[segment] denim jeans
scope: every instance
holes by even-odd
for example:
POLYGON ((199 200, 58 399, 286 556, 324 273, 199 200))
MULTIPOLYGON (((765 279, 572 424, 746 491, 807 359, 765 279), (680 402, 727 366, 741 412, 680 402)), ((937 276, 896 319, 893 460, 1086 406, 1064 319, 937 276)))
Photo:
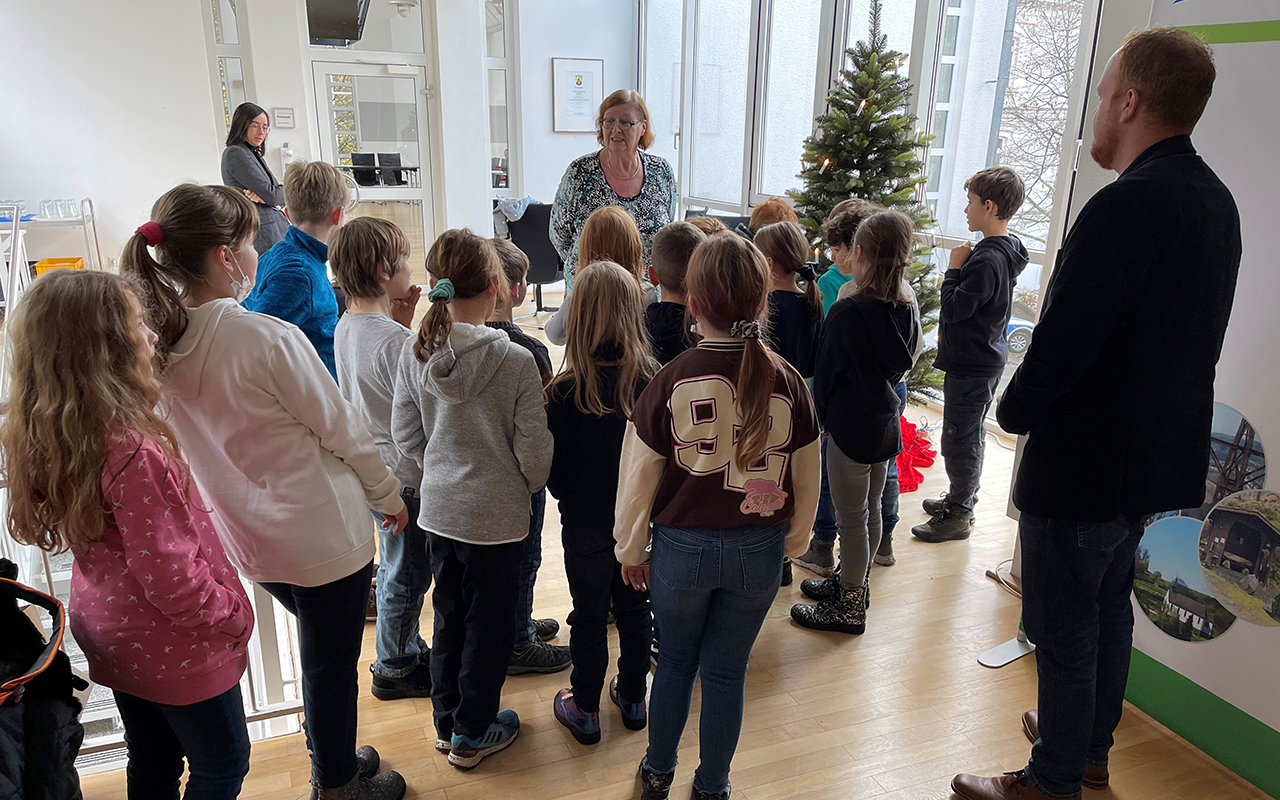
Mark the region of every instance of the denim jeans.
POLYGON ((944 379, 943 427, 940 448, 949 482, 947 500, 950 506, 971 512, 976 504, 985 450, 985 420, 999 382, 999 377, 968 377, 947 373, 944 379))
POLYGON ((1134 580, 1135 556, 1143 531, 1143 520, 1120 519, 1097 524, 1045 518, 1023 513, 1019 523, 1022 559, 1023 617, 1026 634, 1036 647, 1040 739, 1034 744, 1027 770, 1029 779, 1042 793, 1055 798, 1079 797, 1085 766, 1105 767, 1121 715, 1130 662, 1134 619, 1130 599, 1134 580))
POLYGON ((411 487, 405 487, 401 495, 409 515, 409 522, 399 535, 381 523, 381 515, 377 515, 380 559, 377 586, 376 659, 373 665, 374 674, 388 678, 401 678, 412 672, 420 663, 429 660, 429 648, 420 635, 420 619, 425 597, 431 586, 431 569, 426 534, 418 525, 420 502, 411 487))
POLYGON ((662 631, 662 642, 650 699, 648 766, 658 773, 675 770, 678 749, 690 709, 695 678, 701 676, 702 702, 699 734, 700 764, 694 776, 694 787, 706 793, 726 791, 730 765, 741 731, 747 665, 751 650, 780 584, 787 523, 770 526, 749 526, 733 529, 691 529, 654 525, 652 542, 650 590, 653 614, 662 631))
POLYGON ((531 515, 528 535, 523 541, 522 559, 520 564, 519 591, 515 613, 515 638, 513 649, 517 651, 523 650, 534 642, 537 636, 532 620, 533 614, 534 588, 538 571, 542 561, 542 531, 544 522, 547 492, 545 488, 531 495, 531 515))
POLYGON ((432 595, 434 618, 433 652, 431 657, 432 701, 438 738, 448 738, 455 733, 474 739, 482 737, 497 716, 515 631, 511 625, 500 622, 514 618, 522 550, 521 542, 491 545, 472 544, 428 533, 435 586, 432 595))
POLYGON ((589 713, 598 711, 609 663, 607 619, 611 608, 615 616, 620 652, 618 660, 618 690, 622 701, 633 702, 645 699, 650 663, 651 622, 648 593, 633 589, 622 580, 621 567, 614 554, 613 526, 596 527, 564 526, 562 530, 565 570, 573 607, 567 619, 571 634, 569 644, 573 665, 570 681, 578 708, 589 713))
POLYGON ((355 757, 358 695, 357 664, 361 651, 370 581, 373 575, 373 561, 348 576, 320 586, 306 587, 281 583, 261 583, 262 588, 276 599, 297 619, 302 677, 302 697, 305 716, 304 729, 311 754, 313 781, 317 787, 327 789, 345 786, 355 777, 358 765, 355 757))
MULTIPOLYGON (((835 543, 838 533, 838 529, 827 470, 827 455, 828 437, 823 436, 820 442, 820 449, 822 464, 820 497, 817 515, 814 526, 814 537, 817 541, 835 543)), ((900 493, 897 462, 895 458, 889 460, 889 469, 880 504, 884 536, 891 536, 899 520, 899 503, 900 493)), ((899 415, 905 414, 908 392, 905 380, 895 386, 894 390, 899 399, 899 415)))
POLYGON ((184 797, 188 800, 232 800, 239 796, 243 780, 249 769, 250 746, 240 688, 239 684, 214 698, 188 705, 168 705, 151 702, 120 691, 113 692, 124 728, 128 751, 127 794, 129 800, 178 800, 185 759, 190 770, 184 797))

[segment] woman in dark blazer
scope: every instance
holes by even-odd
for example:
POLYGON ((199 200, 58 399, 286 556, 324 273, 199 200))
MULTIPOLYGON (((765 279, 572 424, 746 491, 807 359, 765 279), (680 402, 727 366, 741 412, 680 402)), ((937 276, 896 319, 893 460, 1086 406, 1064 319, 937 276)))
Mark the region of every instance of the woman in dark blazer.
POLYGON ((280 207, 284 205, 283 186, 276 179, 264 161, 265 142, 269 128, 269 118, 265 110, 253 103, 244 102, 235 109, 221 162, 221 173, 224 184, 241 190, 257 207, 260 219, 260 228, 254 243, 257 253, 262 254, 285 236, 289 223, 280 207))

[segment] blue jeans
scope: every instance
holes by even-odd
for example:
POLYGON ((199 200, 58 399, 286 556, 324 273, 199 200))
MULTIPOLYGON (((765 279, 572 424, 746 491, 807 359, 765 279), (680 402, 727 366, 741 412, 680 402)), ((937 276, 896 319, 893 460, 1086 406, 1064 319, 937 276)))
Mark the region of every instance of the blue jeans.
POLYGON ((429 648, 420 635, 420 619, 426 594, 430 589, 432 577, 426 534, 418 525, 420 502, 412 488, 405 487, 401 495, 408 511, 409 522, 399 535, 381 524, 381 515, 377 515, 380 559, 377 582, 376 660, 373 665, 374 674, 388 678, 401 678, 411 673, 420 663, 429 660, 429 648))
POLYGON ((178 800, 185 759, 190 772, 184 797, 188 800, 232 800, 239 796, 243 780, 249 769, 250 746, 239 684, 214 698, 188 705, 167 705, 153 702, 119 691, 113 692, 123 725, 128 749, 127 790, 129 800, 178 800))
POLYGON ((515 640, 513 648, 516 651, 524 650, 538 638, 532 620, 535 582, 542 560, 542 531, 544 522, 547 492, 545 488, 531 495, 531 512, 528 536, 523 541, 522 559, 520 565, 519 589, 515 617, 515 640))
MULTIPOLYGON (((820 498, 817 515, 814 526, 814 538, 821 542, 833 543, 837 540, 838 530, 827 471, 827 447, 828 437, 821 437, 820 450, 822 460, 820 498)), ((900 490, 897 462, 896 458, 890 459, 887 477, 880 504, 883 527, 883 536, 891 536, 899 520, 899 504, 900 490)), ((894 390, 899 399, 899 415, 904 414, 907 404, 907 388, 905 380, 895 386, 894 390)))
POLYGON ((1121 718, 1130 660, 1134 619, 1130 599, 1134 580, 1135 556, 1143 531, 1143 521, 1120 518, 1112 522, 1095 524, 1045 518, 1023 513, 1019 523, 1022 554, 1023 620, 1028 638, 1036 645, 1040 739, 1034 744, 1027 772, 1033 786, 1052 798, 1079 797, 1085 766, 1106 767, 1113 734, 1121 718))
POLYGON ((1001 377, 969 377, 947 373, 944 378, 944 395, 943 424, 940 449, 949 483, 947 502, 951 507, 971 512, 976 504, 985 451, 985 420, 1001 377))
POLYGON ((746 670, 751 650, 780 584, 787 524, 782 523, 766 527, 750 526, 733 529, 687 529, 654 525, 652 543, 650 593, 655 622, 662 629, 662 644, 650 698, 648 766, 658 772, 672 772, 677 764, 677 752, 690 709, 695 678, 701 676, 702 702, 699 736, 700 764, 694 776, 694 787, 707 793, 724 792, 742 724, 746 670))

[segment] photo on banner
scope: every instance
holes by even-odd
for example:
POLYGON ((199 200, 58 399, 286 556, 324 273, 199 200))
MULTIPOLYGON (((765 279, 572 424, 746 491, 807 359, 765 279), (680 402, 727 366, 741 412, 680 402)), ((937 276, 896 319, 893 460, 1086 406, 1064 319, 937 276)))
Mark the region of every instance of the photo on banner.
POLYGON ((1134 595, 1149 621, 1167 635, 1188 642, 1204 642, 1219 637, 1237 620, 1212 594, 1201 569, 1197 554, 1202 523, 1190 517, 1175 516, 1159 520, 1147 528, 1136 555, 1134 595))
POLYGON ((1252 624, 1271 627, 1280 626, 1280 494, 1269 491, 1250 490, 1234 494, 1220 502, 1206 518, 1199 539, 1199 555, 1204 579, 1214 597, 1239 617, 1252 624))

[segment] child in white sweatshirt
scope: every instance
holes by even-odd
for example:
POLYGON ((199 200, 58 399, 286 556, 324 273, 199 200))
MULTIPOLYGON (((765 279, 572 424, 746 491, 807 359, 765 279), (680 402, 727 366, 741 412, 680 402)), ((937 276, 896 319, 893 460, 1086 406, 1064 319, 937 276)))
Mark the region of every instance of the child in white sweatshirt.
POLYGON ((224 547, 242 574, 258 583, 298 619, 305 725, 312 761, 313 797, 400 800, 407 787, 395 771, 376 775, 380 758, 372 748, 355 749, 357 674, 374 546, 369 506, 382 513, 398 532, 408 521, 397 478, 383 462, 359 413, 345 400, 305 335, 295 325, 238 306, 252 288, 257 262, 253 242, 259 222, 255 208, 237 189, 183 184, 162 195, 124 254, 121 271, 138 282, 159 339, 156 352, 171 393, 170 416, 202 496, 213 507, 224 547))
POLYGON ((427 532, 434 576, 434 636, 431 661, 432 694, 438 749, 449 752, 449 762, 464 770, 478 765, 483 758, 508 746, 520 731, 515 711, 498 709, 514 639, 522 544, 529 531, 530 496, 545 486, 554 452, 543 401, 541 376, 531 353, 499 330, 484 326, 506 284, 492 243, 464 229, 442 233, 429 251, 426 266, 431 277, 430 306, 415 340, 406 344, 399 360, 392 412, 392 436, 398 450, 422 468, 420 527, 427 532))

